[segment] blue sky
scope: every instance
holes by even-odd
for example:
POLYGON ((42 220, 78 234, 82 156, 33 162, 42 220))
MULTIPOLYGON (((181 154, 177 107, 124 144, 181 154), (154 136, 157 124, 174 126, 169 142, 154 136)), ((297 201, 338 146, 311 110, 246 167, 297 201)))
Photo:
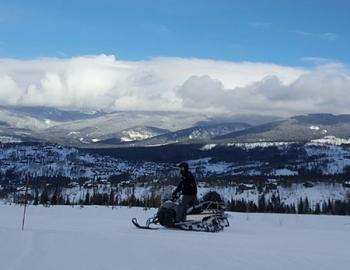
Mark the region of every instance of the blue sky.
POLYGON ((350 60, 350 15, 350 1, 332 0, 296 0, 292 1, 282 0, 231 1, 167 0, 159 1, 132 0, 126 1, 98 0, 56 0, 44 1, 26 0, 20 1, 14 0, 8 1, 0 0, 0 58, 8 58, 31 59, 41 57, 73 57, 83 55, 111 54, 122 60, 140 60, 163 56, 170 56, 235 61, 261 62, 292 66, 307 66, 324 58, 348 64, 350 60))
POLYGON ((184 111, 233 114, 261 114, 279 116, 326 112, 338 114, 349 113, 350 103, 350 1, 340 0, 230 0, 186 0, 130 0, 126 1, 100 0, 10 0, 0 2, 0 105, 49 106, 64 108, 87 108, 109 110, 133 110, 184 111))

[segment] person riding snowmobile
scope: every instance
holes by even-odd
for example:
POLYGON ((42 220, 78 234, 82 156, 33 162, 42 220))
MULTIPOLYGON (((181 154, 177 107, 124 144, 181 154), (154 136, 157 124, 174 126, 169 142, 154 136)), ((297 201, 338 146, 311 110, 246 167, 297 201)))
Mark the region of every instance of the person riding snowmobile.
POLYGON ((189 170, 189 168, 188 164, 183 162, 183 163, 179 164, 180 171, 181 175, 181 180, 177 187, 172 194, 173 198, 177 198, 179 192, 180 193, 181 191, 182 196, 181 200, 179 204, 178 211, 176 211, 176 222, 186 221, 185 220, 185 215, 187 208, 188 207, 194 205, 197 201, 197 186, 196 181, 193 175, 189 170))
POLYGON ((181 163, 179 166, 182 179, 173 193, 173 201, 169 200, 165 200, 160 206, 156 214, 152 217, 148 218, 145 225, 140 225, 137 220, 137 218, 132 218, 132 222, 138 229, 158 229, 157 227, 153 227, 150 225, 161 225, 167 228, 176 228, 189 231, 218 232, 229 226, 228 215, 223 211, 225 210, 219 194, 212 194, 207 196, 208 201, 204 201, 198 202, 197 197, 197 185, 194 177, 190 171, 187 163, 181 163), (182 198, 179 204, 177 201, 178 193, 182 193, 182 198), (188 219, 186 219, 186 212, 189 212, 188 219))

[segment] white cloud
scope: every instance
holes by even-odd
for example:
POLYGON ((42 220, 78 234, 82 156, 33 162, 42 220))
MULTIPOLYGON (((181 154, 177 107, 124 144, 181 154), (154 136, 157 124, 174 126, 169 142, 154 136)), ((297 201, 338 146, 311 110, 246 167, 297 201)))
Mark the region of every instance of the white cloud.
POLYGON ((12 105, 16 105, 19 98, 20 98, 21 94, 21 89, 17 86, 15 81, 9 76, 5 74, 0 74, 0 103, 3 104, 12 105))
POLYGON ((298 34, 303 37, 308 38, 322 39, 325 40, 332 42, 338 39, 338 34, 333 32, 327 32, 319 33, 313 32, 297 31, 298 34))
POLYGON ((321 36, 322 38, 330 41, 335 41, 338 37, 339 36, 335 33, 329 32, 325 33, 322 33, 321 36))
POLYGON ((161 34, 159 35, 168 34, 170 33, 170 30, 166 25, 153 23, 145 23, 143 24, 142 24, 141 28, 148 32, 155 34, 161 34))
POLYGON ((267 22, 257 21, 253 21, 248 23, 249 27, 253 28, 251 29, 260 30, 265 30, 269 28, 270 28, 271 24, 272 23, 267 22))
POLYGON ((209 83, 211 79, 207 77, 192 77, 179 89, 184 106, 200 107, 204 110, 210 107, 221 108, 222 111, 238 114, 244 113, 251 114, 262 114, 284 116, 299 114, 320 112, 347 113, 350 105, 350 78, 343 73, 325 71, 320 68, 319 70, 311 71, 302 75, 292 83, 284 85, 277 76, 271 76, 247 86, 230 89, 223 89, 217 81, 213 80, 209 83))
POLYGON ((309 57, 304 57, 299 60, 301 60, 307 62, 313 63, 319 65, 321 65, 329 63, 332 63, 339 62, 335 59, 321 57, 307 56, 309 57))
POLYGON ((114 110, 177 110, 223 112, 234 114, 264 114, 286 116, 299 113, 321 112, 348 113, 350 87, 349 68, 338 62, 326 62, 312 69, 289 67, 266 63, 234 62, 199 59, 169 58, 157 58, 141 61, 119 61, 113 56, 100 55, 98 56, 86 56, 62 59, 58 58, 49 58, 29 60, 7 59, 0 59, 0 103, 4 105, 36 105, 75 108, 84 108, 114 110))
POLYGON ((220 81, 212 79, 206 75, 204 76, 192 76, 187 80, 184 83, 177 91, 178 96, 180 97, 183 102, 184 107, 189 108, 197 109, 198 108, 208 108, 213 109, 212 106, 215 106, 218 110, 221 104, 221 99, 225 94, 223 85, 220 81))

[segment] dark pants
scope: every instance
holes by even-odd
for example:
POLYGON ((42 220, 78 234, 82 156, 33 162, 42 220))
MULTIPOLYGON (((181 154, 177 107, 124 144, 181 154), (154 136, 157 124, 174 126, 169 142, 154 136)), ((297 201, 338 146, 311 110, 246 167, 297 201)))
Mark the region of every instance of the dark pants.
POLYGON ((193 205, 196 201, 197 199, 196 195, 183 195, 178 207, 176 215, 176 222, 184 221, 185 219, 185 214, 188 207, 193 205))

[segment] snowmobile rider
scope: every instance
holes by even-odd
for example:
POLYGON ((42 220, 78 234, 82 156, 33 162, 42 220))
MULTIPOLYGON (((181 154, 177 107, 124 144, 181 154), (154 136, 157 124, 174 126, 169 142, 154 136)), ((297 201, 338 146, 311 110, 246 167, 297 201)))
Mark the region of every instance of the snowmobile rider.
POLYGON ((178 210, 176 214, 176 222, 184 221, 185 219, 185 214, 187 207, 194 205, 197 200, 197 186, 196 181, 193 175, 189 170, 189 167, 187 163, 182 163, 179 165, 181 176, 181 180, 177 187, 172 194, 173 198, 177 198, 177 194, 181 192, 182 196, 181 200, 179 204, 178 210))

